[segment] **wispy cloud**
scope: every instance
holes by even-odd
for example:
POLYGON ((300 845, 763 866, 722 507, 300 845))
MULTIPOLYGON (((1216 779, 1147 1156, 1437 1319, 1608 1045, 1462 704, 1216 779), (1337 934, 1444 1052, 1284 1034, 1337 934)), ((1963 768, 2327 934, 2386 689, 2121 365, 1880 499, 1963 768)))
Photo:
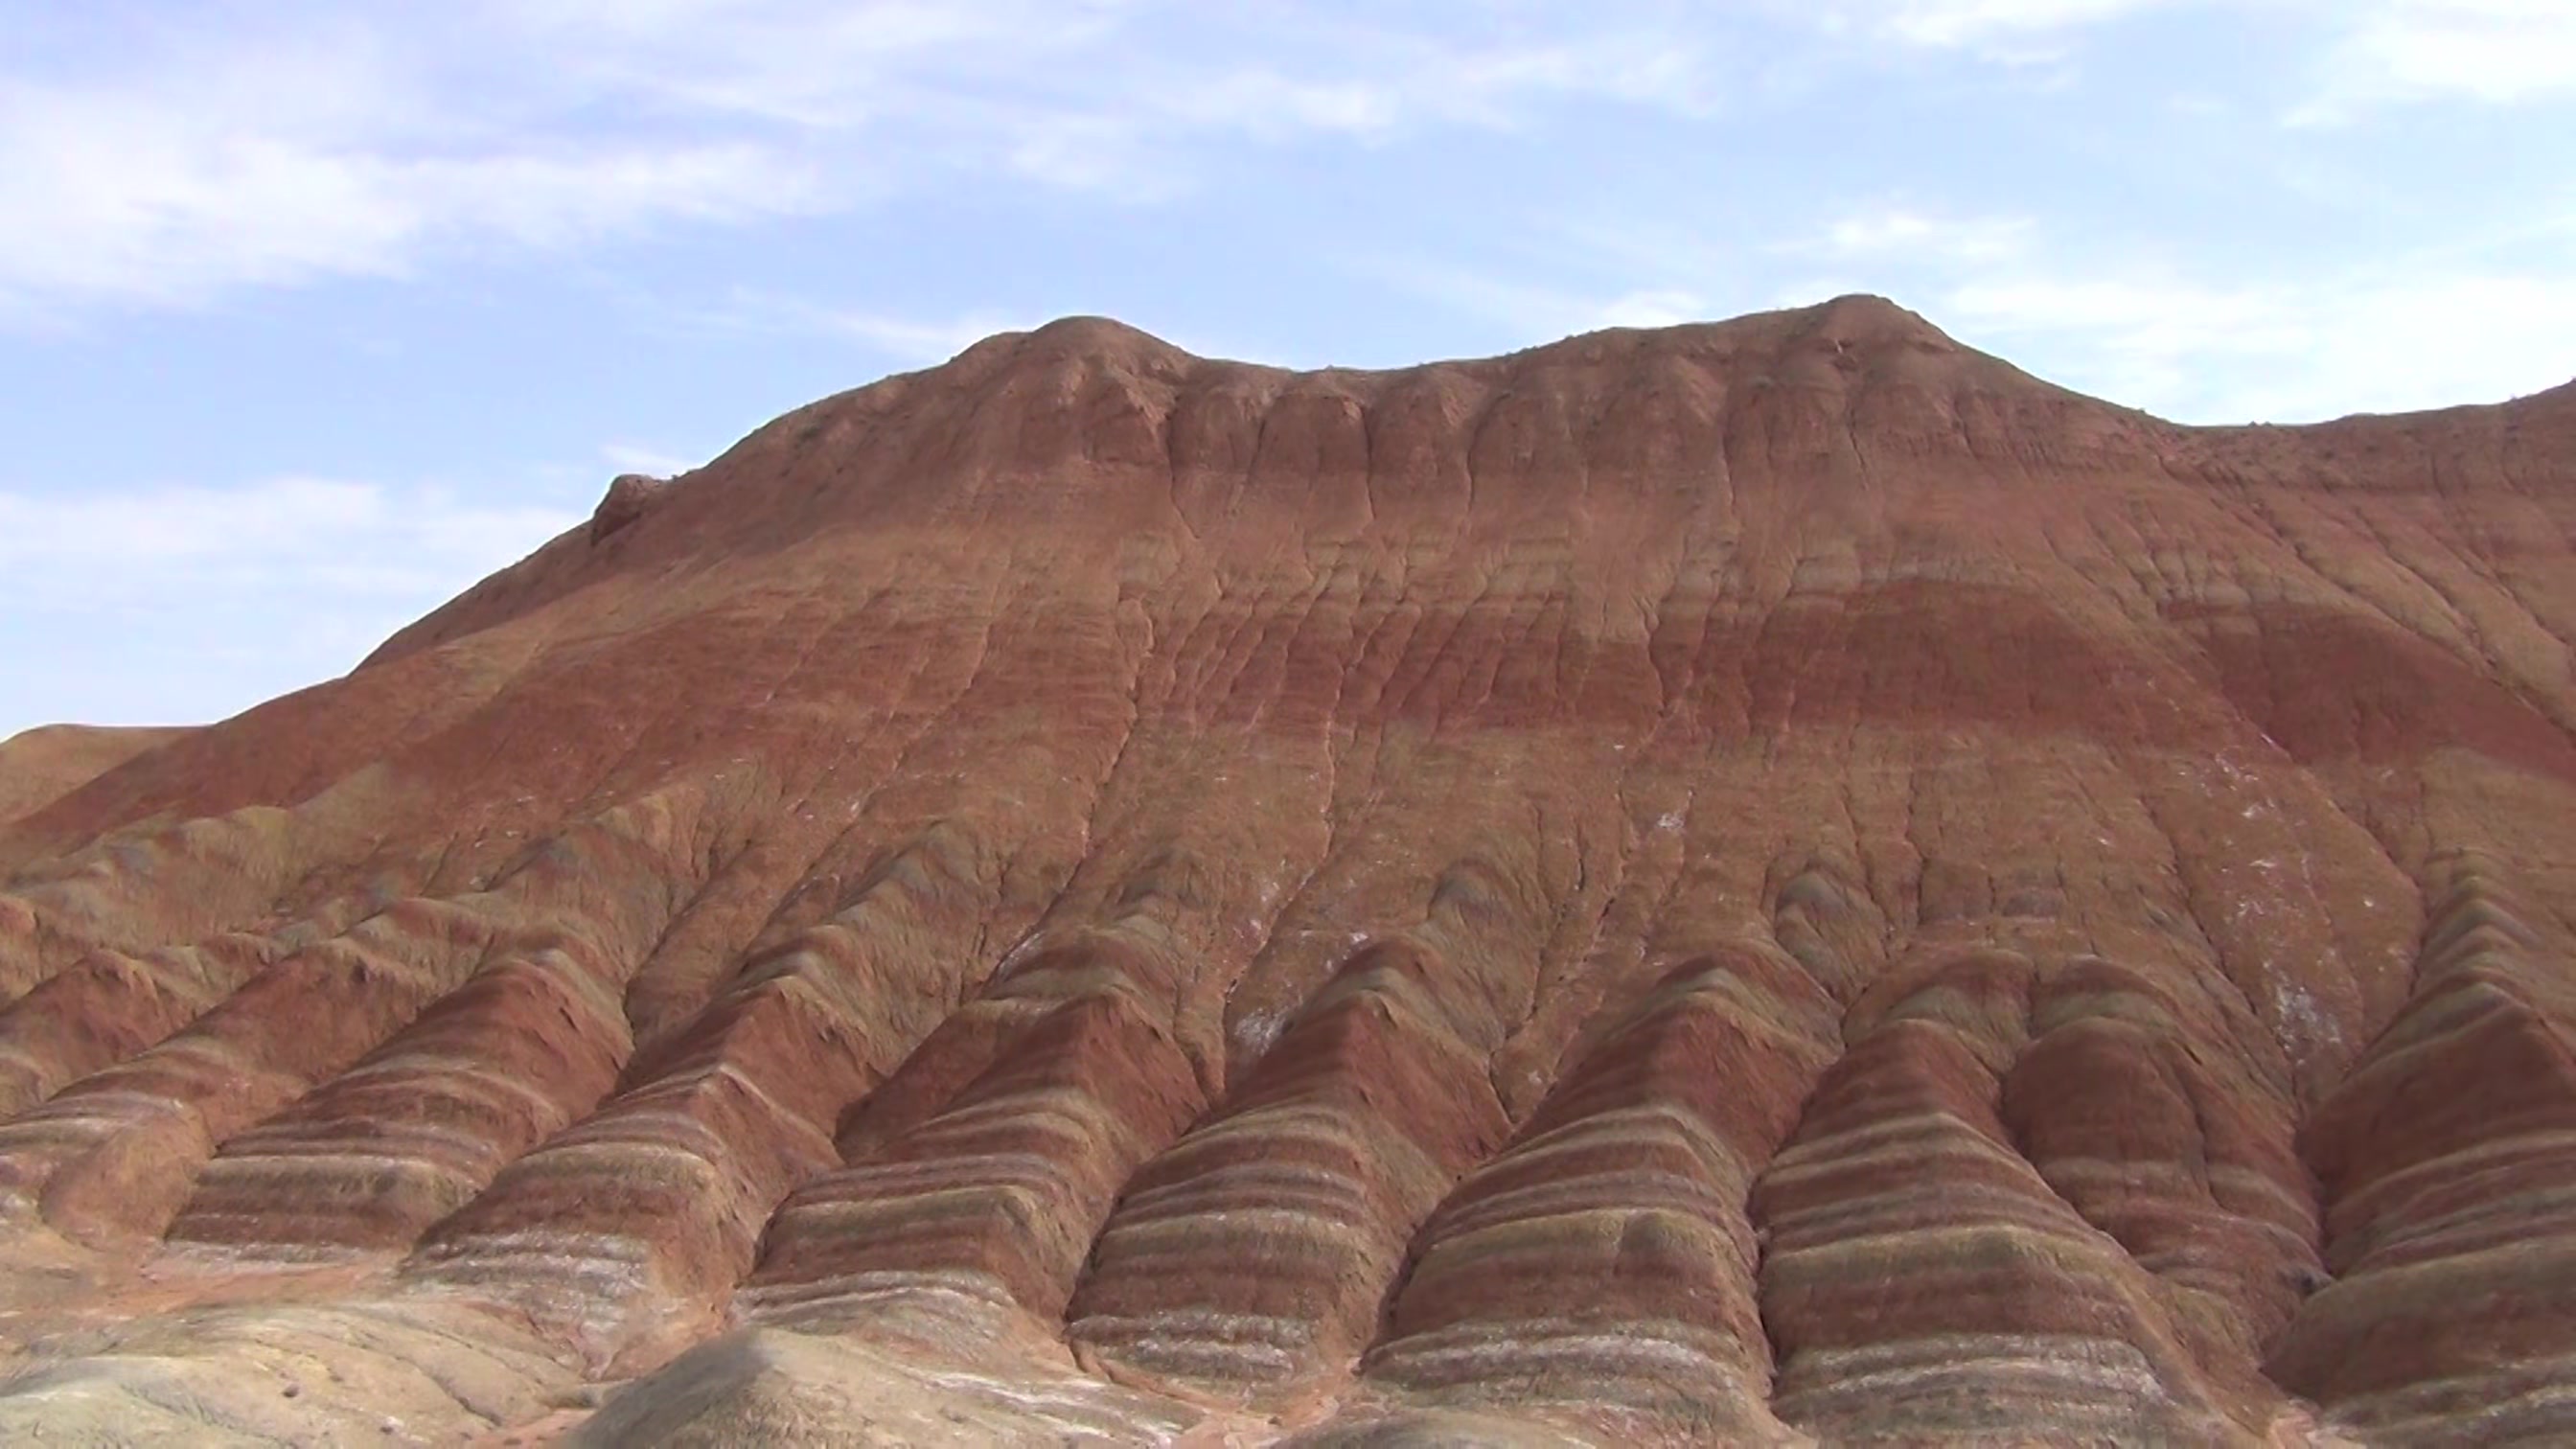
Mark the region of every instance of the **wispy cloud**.
POLYGON ((2023 253, 2035 226, 2027 217, 1960 217, 1939 215, 1899 204, 1883 204, 1846 213, 1832 221, 1812 240, 1791 245, 1793 250, 1844 259, 1907 255, 1970 262, 2004 261, 2023 253))
POLYGON ((2468 244, 2381 253, 2285 273, 2225 257, 2179 257, 2064 230, 2031 216, 1985 216, 1931 204, 1881 202, 1833 210, 1777 244, 1751 249, 1770 265, 1747 269, 1739 253, 1689 244, 1687 230, 1646 225, 1564 228, 1565 265, 1554 274, 1421 263, 1373 268, 1376 278, 1534 341, 1611 325, 1665 325, 1867 290, 1893 295, 1969 343, 2001 354, 2054 381, 2186 422, 2311 421, 2358 411, 2399 411, 2498 400, 2576 376, 2565 338, 2576 334, 2576 269, 2537 264, 2544 242, 2576 233, 2567 219, 2499 231, 2468 244), (1586 289, 1566 278, 1624 275, 1630 287, 1586 289))
POLYGON ((463 98, 439 96, 363 35, 337 50, 286 40, 188 44, 183 55, 79 81, 0 77, 0 315, 39 319, 90 303, 168 306, 201 302, 236 287, 333 277, 401 275, 432 255, 481 247, 549 248, 629 234, 662 221, 726 219, 796 210, 818 201, 817 177, 799 160, 753 143, 698 136, 655 143, 545 131, 489 135, 452 119, 463 98))
POLYGON ((1992 62, 2020 63, 2060 60, 2096 31, 2151 13, 2197 10, 2218 29, 2256 19, 2302 27, 2313 37, 2322 60, 2310 77, 2311 90, 2287 114, 2296 123, 2340 122, 2382 104, 2451 99, 2507 104, 2576 92, 2576 7, 2559 0, 2272 0, 2263 4, 2228 4, 2218 0, 1827 0, 1802 8, 1810 23, 1832 34, 1928 49, 1964 52, 1992 62))
POLYGON ((703 460, 694 461, 658 448, 628 443, 611 443, 600 448, 601 456, 609 465, 623 473, 634 473, 663 477, 672 477, 700 466, 703 460))
POLYGON ((2295 266, 2166 246, 2141 238, 2105 239, 2100 230, 2016 217, 2009 223, 1955 218, 1950 232, 1970 245, 1918 245, 1911 226, 1862 226, 1867 245, 1841 251, 1805 237, 1781 250, 1825 262, 1769 299, 1793 304, 1850 289, 1894 294, 1967 343, 1998 353, 2055 382, 2188 423, 2313 422, 2354 412, 2395 412, 2498 400, 2558 384, 2576 373, 2565 339, 2576 326, 2576 269, 2550 263, 2549 240, 2576 234, 2565 218, 2489 230, 2470 242, 2298 258, 2295 266))
POLYGON ((2374 0, 2352 7, 2347 29, 2326 53, 2322 89, 2291 113, 2291 120, 2304 123, 2346 122, 2373 105, 2459 99, 2498 105, 2576 94, 2576 7, 2559 0, 2374 0))
POLYGON ((71 494, 0 492, 0 567, 21 582, 39 584, 83 577, 111 567, 129 584, 177 593, 227 579, 286 585, 327 580, 336 589, 407 595, 474 577, 514 560, 580 518, 566 508, 477 502, 444 487, 399 488, 367 482, 285 476, 240 488, 181 486, 71 494))
POLYGON ((1986 61, 2018 65, 2061 60, 2088 30, 2147 11, 2170 7, 2190 0, 1823 0, 1798 7, 1806 20, 1829 34, 1914 47, 1964 52, 1986 61))
POLYGON ((1368 144, 1423 126, 1511 127, 1548 101, 1577 96, 1691 112, 1710 103, 1702 45, 1660 13, 1587 15, 1584 24, 1515 29, 1426 14, 1410 24, 1148 0, 823 3, 819 0, 471 1, 436 13, 387 10, 357 18, 305 4, 263 8, 252 31, 170 28, 148 47, 99 25, 52 26, 52 48, 0 68, 0 320, 36 321, 96 305, 196 304, 241 287, 408 274, 459 252, 558 249, 700 225, 833 210, 940 178, 980 175, 1151 202, 1189 189, 1204 145, 1320 138, 1368 144))
POLYGON ((2419 272, 2405 267, 2368 267, 2287 282, 2221 284, 2168 272, 2064 269, 1969 279, 1945 291, 1931 304, 1934 319, 2064 382, 2192 422, 2310 421, 2357 411, 2399 411, 2500 399, 2576 375, 2564 341, 2576 327, 2576 277, 2469 270, 2419 272))
POLYGON ((2054 34, 2101 23, 2165 4, 2172 0, 1899 0, 1877 6, 1881 31, 1910 43, 1939 46, 1987 44, 2054 34))
MULTIPOLYGON (((1371 147, 1442 127, 1518 132, 1568 103, 1637 107, 1685 120, 1724 116, 1759 69, 1748 55, 1794 55, 1800 37, 2006 62, 2058 58, 2133 19, 2192 12, 2220 32, 2253 16, 2307 35, 2292 120, 2344 121, 2375 105, 2449 98, 2503 104, 2576 93, 2576 9, 2556 0, 2278 0, 2252 11, 2192 0, 1771 0, 1720 17, 1664 0, 1603 0, 1574 16, 1443 1, 1397 10, 1186 5, 1177 0, 640 0, 468 0, 435 12, 282 3, 133 33, 101 20, 58 21, 0 65, 0 322, 57 320, 99 306, 191 306, 245 287, 415 275, 459 255, 556 251, 698 227, 825 213, 928 187, 1039 185, 1128 204, 1167 201, 1242 164, 1242 149, 1312 142, 1371 147)), ((1939 217, 1892 212, 1845 222, 1829 243, 1996 244, 1937 232, 1939 217)))
POLYGON ((520 558, 581 517, 568 506, 479 502, 450 488, 283 476, 238 488, 175 486, 72 494, 0 491, 0 571, 12 580, 8 627, 15 643, 10 678, 0 682, 0 736, 55 718, 132 723, 165 722, 171 699, 250 701, 344 672, 378 641, 474 579, 520 558))

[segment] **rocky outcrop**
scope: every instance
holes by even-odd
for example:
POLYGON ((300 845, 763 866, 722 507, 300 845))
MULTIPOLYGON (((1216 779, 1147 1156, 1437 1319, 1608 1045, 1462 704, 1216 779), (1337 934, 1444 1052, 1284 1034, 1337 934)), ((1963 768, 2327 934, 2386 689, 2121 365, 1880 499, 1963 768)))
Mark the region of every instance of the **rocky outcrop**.
POLYGON ((355 673, 220 724, 96 753, 0 799, 0 1426, 17 1435, 715 1442, 754 1436, 1539 1444, 1943 1440, 2396 1443, 2563 1437, 2576 1368, 2564 1163, 2576 1022, 2576 395, 2310 428, 2186 429, 2044 385, 1876 298, 1388 373, 1293 373, 1195 358, 1112 322, 1072 319, 792 412, 684 478, 613 485, 597 516, 393 638, 355 673))
POLYGON ((588 533, 589 542, 596 545, 642 518, 669 480, 629 472, 614 478, 591 517, 588 533))

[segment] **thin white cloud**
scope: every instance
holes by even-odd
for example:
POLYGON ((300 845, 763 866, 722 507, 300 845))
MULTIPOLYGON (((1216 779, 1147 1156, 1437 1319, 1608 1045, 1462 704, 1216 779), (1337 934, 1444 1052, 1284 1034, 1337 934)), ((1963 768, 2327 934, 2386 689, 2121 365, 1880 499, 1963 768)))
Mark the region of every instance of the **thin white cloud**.
POLYGON ((2144 12, 2173 7, 2193 0, 1803 0, 1802 4, 1781 0, 1772 7, 1834 37, 1910 48, 1963 53, 1982 61, 2010 65, 2046 64, 2064 59, 2085 32, 2144 12))
POLYGON ((2576 372, 2564 339, 2576 333, 2576 276, 2371 266, 2279 283, 2222 285, 2168 272, 2061 269, 1975 277, 1938 293, 1927 306, 1934 320, 2064 383, 2191 422, 2312 421, 2358 411, 2400 411, 2499 400, 2563 381, 2576 372))
POLYGON ((1258 6, 1204 7, 1167 0, 986 0, 828 5, 809 0, 703 0, 636 7, 567 0, 519 16, 520 31, 545 43, 578 39, 587 58, 577 64, 610 87, 650 92, 680 112, 725 112, 819 130, 852 131, 896 114, 933 113, 943 131, 1023 142, 1060 123, 1112 117, 1276 139, 1318 133, 1376 136, 1417 121, 1511 125, 1534 99, 1593 96, 1680 109, 1704 108, 1711 98, 1697 24, 1663 6, 1611 3, 1567 24, 1507 23, 1483 5, 1424 5, 1406 14, 1258 6))
POLYGON ((0 64, 0 320, 39 321, 103 303, 151 307, 202 303, 239 288, 411 274, 463 252, 560 249, 691 225, 833 210, 938 178, 994 177, 1150 202, 1190 188, 1203 145, 1323 137, 1371 143, 1420 125, 1514 126, 1547 101, 1580 96, 1698 113, 1710 103, 1706 69, 1691 31, 1660 12, 1538 29, 1343 19, 1159 0, 886 0, 852 5, 809 0, 470 1, 450 9, 351 16, 295 4, 261 9, 251 31, 173 28, 152 48, 76 24, 55 29, 81 48, 0 64))
MULTIPOLYGON (((645 111, 675 118, 731 118, 797 131, 848 131, 924 107, 937 111, 942 124, 965 123, 976 106, 1018 106, 1013 94, 1041 61, 1099 46, 1140 6, 1115 0, 749 0, 485 0, 469 7, 469 27, 505 53, 544 58, 591 96, 642 102, 645 111)), ((1062 85, 1032 90, 1040 98, 1067 94, 1062 85)))
POLYGON ((980 340, 1001 332, 1029 330, 1044 320, 979 309, 940 319, 906 317, 860 307, 844 306, 795 295, 752 288, 736 288, 718 305, 674 314, 684 328, 719 334, 823 337, 854 344, 899 365, 929 365, 948 360, 980 340))
POLYGON ((1831 222, 1817 239, 1796 249, 1844 259, 1883 257, 1893 255, 1929 256, 1959 261, 1984 262, 2007 260, 2023 253, 2035 224, 2026 217, 1954 217, 1937 215, 1903 205, 1887 204, 1849 212, 1831 222))
MULTIPOLYGON (((2311 422, 2357 412, 2397 412, 2496 401, 2558 385, 2576 373, 2565 339, 2576 334, 2576 269, 2553 264, 2550 240, 2576 234, 2562 214, 2484 231, 2443 245, 2314 256, 2294 271, 2138 242, 2106 243, 2097 229, 2055 229, 2036 217, 1999 229, 2009 247, 1915 245, 1910 224, 1853 227, 1854 246, 1840 252, 1809 237, 1777 250, 1824 261, 1763 298, 1789 306, 1852 290, 1887 292, 1960 338, 2060 384, 2187 423, 2311 422)), ((1963 221, 1959 234, 1978 238, 1988 226, 1963 221)), ((1865 209, 1843 217, 1884 218, 1865 209)))
POLYGON ((701 461, 693 461, 663 449, 628 443, 610 443, 600 448, 602 458, 621 473, 634 473, 660 477, 672 477, 701 466, 701 461))
POLYGON ((285 476, 237 488, 174 486, 68 494, 0 490, 0 570, 12 583, 6 628, 15 642, 11 672, 0 683, 0 735, 58 718, 104 723, 165 723, 173 700, 226 701, 231 709, 341 673, 395 629, 579 521, 580 512, 558 504, 478 502, 448 488, 285 476))
POLYGON ((1881 33, 1913 44, 1952 47, 2015 41, 2096 25, 2165 4, 2172 0, 1895 0, 1866 8, 1877 10, 1876 22, 1881 33))
POLYGON ((1890 292, 1960 336, 2054 381, 2186 422, 2310 422, 2357 412, 2399 412, 2502 400, 2562 384, 2576 374, 2566 339, 2576 333, 2576 272, 2564 243, 2576 237, 2576 215, 2562 198, 2524 198, 2502 219, 2413 247, 2365 246, 2306 254, 2294 265, 2175 246, 2169 238, 2108 236, 2090 219, 1962 219, 1934 208, 1850 210, 1823 229, 1831 274, 1810 273, 1779 299, 1794 302, 1853 289, 1890 292), (1916 224, 1925 215, 1951 219, 1940 227, 1916 224))
POLYGON ((481 503, 439 487, 396 488, 376 483, 284 476, 237 489, 182 486, 69 494, 0 491, 0 568, 19 580, 78 577, 103 566, 132 571, 130 581, 175 590, 236 575, 289 583, 323 572, 375 592, 412 593, 425 586, 454 588, 521 556, 580 517, 562 507, 481 503))
POLYGON ((796 159, 747 142, 694 138, 655 143, 556 134, 480 135, 440 113, 465 99, 423 95, 412 77, 355 40, 346 56, 283 43, 275 50, 217 42, 177 63, 85 82, 0 77, 0 315, 32 319, 98 302, 163 306, 199 303, 233 288, 331 277, 400 275, 435 254, 484 246, 554 248, 630 233, 663 221, 724 219, 796 210, 815 202, 814 176, 796 159))
POLYGON ((1888 294, 1970 344, 1999 354, 2052 381, 2184 422, 2311 421, 2362 411, 2393 412, 2499 400, 2560 384, 2576 374, 2576 269, 2548 266, 2550 241, 2576 235, 2576 223, 2563 215, 2484 233, 2472 244, 2355 256, 2288 274, 2228 267, 2226 256, 2190 262, 2053 230, 2037 216, 1980 216, 1932 204, 1876 203, 1833 210, 1789 241, 1743 252, 1692 245, 1689 229, 1644 222, 1563 228, 1559 269, 1380 264, 1362 269, 1385 282, 1533 341, 1613 325, 1656 326, 1777 306, 1806 306, 1849 291, 1888 294), (1625 276, 1630 289, 1587 291, 1567 278, 1625 276), (1747 269, 1748 253, 1771 263, 1747 269))
POLYGON ((2576 94, 2576 7, 2565 0, 2375 0, 2352 8, 2347 31, 2327 50, 2322 90, 2291 113, 2295 123, 2345 122, 2367 108, 2385 104, 2456 100, 2505 105, 2576 94))
POLYGON ((2151 12, 2200 9, 2218 26, 2255 19, 2292 21, 2306 28, 2316 45, 2313 87, 2288 113, 2294 124, 2337 123, 2384 104, 2449 100, 2511 104, 2576 93, 2576 7, 2565 0, 2259 0, 1958 0, 1832 0, 1803 8, 1809 22, 1830 33, 1919 48, 1966 52, 1988 60, 2018 63, 2060 59, 2089 32, 2151 12))
POLYGON ((1639 106, 1686 118, 1718 115, 1732 84, 1775 62, 1797 71, 1797 34, 2006 61, 2052 58, 2120 23, 2164 11, 2195 11, 2220 35, 2252 16, 2301 40, 2284 73, 2309 77, 2293 119, 2332 122, 2387 103, 2438 100, 2520 103, 2576 93, 2576 7, 2559 0, 2276 0, 2232 7, 2213 0, 1772 0, 1723 17, 1658 0, 1605 0, 1575 16, 1448 3, 1390 11, 1188 5, 1176 0, 468 0, 435 10, 348 10, 287 0, 158 26, 149 43, 75 16, 0 62, 0 322, 37 323, 103 305, 190 306, 248 287, 419 274, 462 253, 568 249, 668 230, 825 212, 931 184, 1043 185, 1135 203, 1171 199, 1241 161, 1241 148, 1311 139, 1371 145, 1433 127, 1526 128, 1566 101, 1639 106))
POLYGON ((1710 319, 1707 300, 1696 293, 1681 288, 1636 290, 1597 302, 1577 305, 1583 314, 1578 331, 1604 327, 1637 328, 1661 328, 1710 319))

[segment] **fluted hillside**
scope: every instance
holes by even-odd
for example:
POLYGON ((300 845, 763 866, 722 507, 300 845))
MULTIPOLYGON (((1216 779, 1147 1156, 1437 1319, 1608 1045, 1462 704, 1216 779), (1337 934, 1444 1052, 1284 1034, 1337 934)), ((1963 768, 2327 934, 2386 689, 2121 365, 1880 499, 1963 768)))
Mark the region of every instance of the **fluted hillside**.
POLYGON ((88 752, 39 781, 0 760, 0 1434, 305 1442, 939 1440, 1350 1444, 1934 1440, 2445 1443, 2576 1437, 2576 395, 2300 428, 2189 429, 2046 385, 1878 298, 1389 372, 1290 372, 1196 358, 1114 322, 1071 319, 797 410, 678 480, 619 479, 590 520, 391 639, 357 671, 213 726, 88 752))

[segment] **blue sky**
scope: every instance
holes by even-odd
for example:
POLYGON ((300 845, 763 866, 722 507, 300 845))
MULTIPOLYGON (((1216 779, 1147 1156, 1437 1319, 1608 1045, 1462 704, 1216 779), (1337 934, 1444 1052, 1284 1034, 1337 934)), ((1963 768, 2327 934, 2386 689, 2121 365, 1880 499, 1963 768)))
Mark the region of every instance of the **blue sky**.
POLYGON ((0 0, 0 736, 43 721, 198 722, 344 671, 382 636, 584 515, 614 472, 686 467, 788 407, 1060 314, 1109 313, 1198 351, 1294 365, 1382 365, 1503 351, 1604 325, 1669 323, 1875 290, 2051 379, 2188 421, 2296 420, 2511 397, 2576 376, 2576 2, 2533 0, 1795 0, 1207 5, 1139 0, 449 0, 436 6, 281 0, 0 0))

